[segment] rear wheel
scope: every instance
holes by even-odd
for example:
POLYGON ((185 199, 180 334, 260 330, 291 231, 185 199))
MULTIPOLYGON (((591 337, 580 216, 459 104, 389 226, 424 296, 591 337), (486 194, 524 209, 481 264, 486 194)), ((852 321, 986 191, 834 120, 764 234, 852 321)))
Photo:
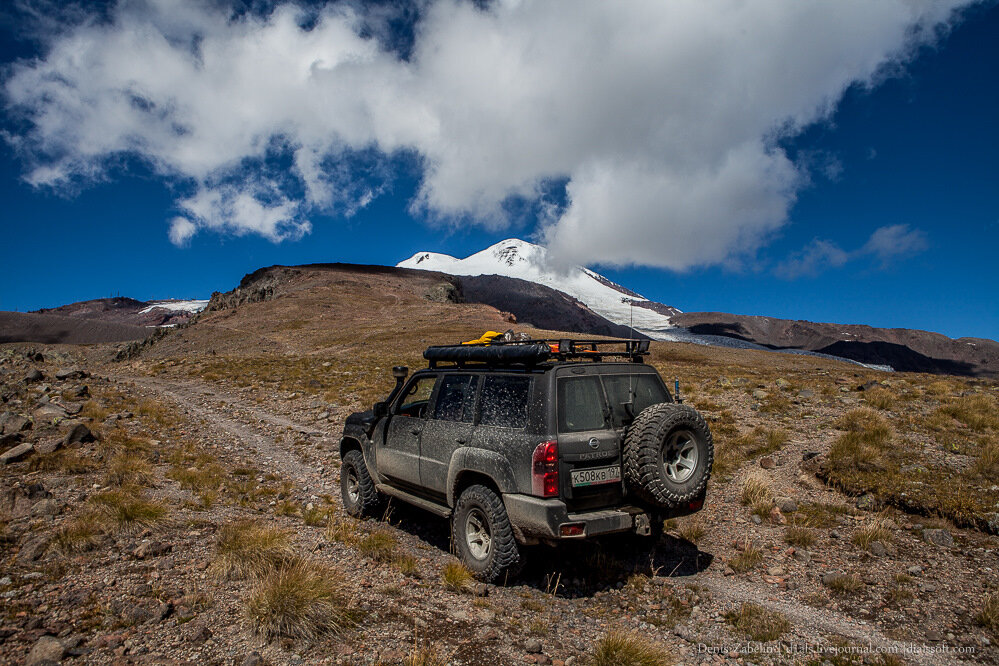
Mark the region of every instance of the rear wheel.
POLYGON ((340 480, 342 500, 345 511, 350 515, 356 517, 367 517, 376 515, 382 504, 382 498, 376 489, 374 483, 369 474, 361 451, 354 449, 349 451, 344 455, 340 471, 340 480))
POLYGON ((522 555, 514 537, 512 528, 502 500, 496 492, 484 485, 473 485, 463 491, 459 498, 452 516, 452 538, 459 558, 479 580, 490 583, 500 581, 506 576, 513 576, 520 572, 523 562, 522 555))

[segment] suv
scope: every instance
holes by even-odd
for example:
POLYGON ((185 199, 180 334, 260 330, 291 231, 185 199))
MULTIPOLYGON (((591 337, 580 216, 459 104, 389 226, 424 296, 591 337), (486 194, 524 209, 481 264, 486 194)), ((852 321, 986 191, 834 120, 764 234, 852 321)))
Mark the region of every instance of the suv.
POLYGON ((574 340, 532 340, 429 348, 423 353, 430 366, 409 376, 407 367, 392 368, 397 384, 386 400, 347 418, 340 445, 342 498, 346 512, 356 517, 377 515, 385 498, 394 497, 451 520, 453 544, 461 560, 481 580, 489 582, 517 573, 524 561, 523 546, 629 532, 658 538, 665 519, 694 513, 702 507, 713 458, 712 438, 706 422, 694 409, 676 402, 656 370, 642 361, 650 346, 647 340, 584 341, 574 340))

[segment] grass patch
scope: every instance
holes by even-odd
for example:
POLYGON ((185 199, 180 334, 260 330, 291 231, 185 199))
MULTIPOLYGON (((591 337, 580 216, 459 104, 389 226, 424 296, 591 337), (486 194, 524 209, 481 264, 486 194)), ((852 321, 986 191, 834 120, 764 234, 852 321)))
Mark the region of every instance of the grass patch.
POLYGON ((419 572, 418 561, 413 557, 409 555, 398 555, 393 559, 393 563, 402 574, 412 577, 417 577, 419 572))
POLYGON ((896 400, 896 396, 890 391, 884 388, 877 387, 865 392, 864 395, 864 402, 873 407, 884 410, 889 410, 894 404, 896 400))
POLYGON ((589 662, 593 666, 668 666, 674 662, 667 648, 663 645, 638 632, 626 632, 618 630, 612 630, 602 639, 595 644, 593 652, 589 662))
POLYGON ((247 596, 245 602, 246 615, 254 631, 269 640, 285 637, 295 639, 312 639, 338 634, 356 621, 356 614, 352 611, 350 602, 337 587, 339 573, 320 562, 299 559, 283 567, 271 569, 262 576, 247 596))
POLYGON ((795 519, 785 530, 784 535, 784 539, 787 544, 800 548, 808 548, 814 545, 816 540, 814 532, 809 528, 806 520, 802 519, 795 519))
POLYGON ((763 559, 763 550, 758 546, 750 542, 746 542, 742 550, 734 557, 729 562, 729 566, 735 571, 740 573, 748 571, 759 565, 763 559))
POLYGON ((357 548, 361 554, 378 562, 384 563, 392 561, 394 557, 397 541, 395 537, 389 533, 383 530, 377 530, 372 532, 360 540, 357 544, 357 548))
POLYGON ((76 449, 61 449, 52 453, 32 456, 28 467, 32 471, 43 471, 74 475, 89 473, 97 468, 97 464, 84 456, 76 449))
POLYGON ((218 531, 213 551, 211 568, 213 574, 220 578, 240 579, 252 576, 260 576, 292 559, 293 551, 289 533, 256 521, 242 521, 223 525, 218 531))
POLYGON ((696 545, 706 533, 706 527, 703 519, 699 517, 686 517, 677 521, 677 534, 683 539, 691 543, 696 545))
POLYGON ((758 604, 748 602, 743 604, 738 610, 729 611, 725 616, 726 620, 738 631, 754 641, 773 641, 778 639, 790 629, 790 623, 782 613, 769 610, 758 604))
POLYGON ((999 635, 999 593, 991 593, 983 601, 982 608, 975 617, 976 622, 993 633, 999 635))
POLYGON ((853 543, 867 550, 871 544, 878 541, 884 544, 890 543, 894 537, 892 530, 894 526, 892 522, 887 518, 883 516, 872 516, 865 521, 854 533, 852 539, 853 543))
POLYGON ((151 464, 142 456, 133 452, 124 451, 115 455, 108 464, 104 479, 106 485, 119 487, 128 486, 150 486, 155 479, 151 464))
POLYGON ((88 512, 70 519, 62 523, 54 534, 50 547, 61 554, 70 555, 90 550, 100 542, 101 527, 98 517, 92 513, 88 512))
POLYGON ((91 497, 90 501, 98 510, 101 516, 114 531, 125 533, 132 532, 155 524, 163 520, 168 512, 167 508, 163 503, 143 498, 135 488, 123 488, 115 490, 103 492, 91 497))
POLYGON ((999 400, 992 396, 980 394, 961 397, 952 400, 938 408, 938 413, 951 417, 974 431, 995 430, 999 429, 999 400))
POLYGON ((450 659, 450 655, 444 653, 441 648, 433 644, 426 643, 415 646, 403 660, 403 666, 446 666, 450 659))
POLYGON ((741 495, 741 503, 750 507, 752 513, 758 515, 762 518, 766 518, 774 506, 773 492, 766 478, 761 475, 754 474, 748 477, 744 483, 741 495))
POLYGON ((835 575, 823 578, 823 584, 830 589, 831 593, 841 596, 855 594, 861 591, 865 586, 862 580, 855 574, 835 574, 835 575))
POLYGON ((472 574, 465 565, 460 562, 452 560, 445 565, 442 571, 441 578, 445 586, 452 591, 463 591, 472 579, 472 574))
POLYGON ((335 512, 332 507, 328 514, 325 532, 326 538, 331 541, 335 541, 348 545, 356 544, 358 540, 358 521, 348 516, 342 516, 335 512))

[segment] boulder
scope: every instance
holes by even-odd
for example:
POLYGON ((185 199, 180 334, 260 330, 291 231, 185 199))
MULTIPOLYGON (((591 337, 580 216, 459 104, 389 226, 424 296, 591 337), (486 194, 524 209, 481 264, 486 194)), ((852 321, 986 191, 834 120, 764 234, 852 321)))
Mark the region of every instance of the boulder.
POLYGON ((42 372, 36 368, 32 368, 24 377, 24 381, 27 383, 32 383, 44 380, 44 376, 42 372))
POLYGON ((769 456, 765 456, 759 459, 759 463, 760 467, 767 470, 773 469, 775 466, 775 460, 769 456))
POLYGON ((70 394, 75 398, 82 399, 90 397, 89 387, 86 385, 82 385, 70 394))
POLYGON ((60 380, 75 379, 81 379, 87 377, 88 375, 85 371, 75 367, 64 369, 58 370, 55 375, 56 379, 60 380))
POLYGON ((172 545, 157 541, 145 541, 137 547, 133 553, 136 558, 141 559, 163 555, 172 549, 172 545))
POLYGON ((9 434, 22 432, 32 428, 33 424, 31 420, 24 416, 17 415, 8 418, 3 427, 3 434, 9 434))
POLYGON ((32 444, 26 442, 13 447, 2 454, 0 454, 0 464, 4 465, 20 461, 26 458, 34 452, 34 448, 32 444))
POLYGON ((38 443, 34 444, 35 451, 40 454, 45 454, 45 455, 53 453, 62 447, 63 443, 62 439, 56 438, 50 438, 38 443))
POLYGON ((857 509, 867 511, 874 511, 877 507, 877 503, 875 498, 871 493, 867 493, 862 495, 857 499, 855 504, 857 509))
POLYGON ((63 445, 68 447, 83 443, 93 442, 96 438, 87 426, 81 423, 76 423, 66 434, 63 440, 63 445))
POLYGON ((61 406, 69 416, 74 416, 81 412, 83 407, 82 403, 70 402, 64 402, 61 406))
POLYGON ((26 542, 19 550, 16 557, 17 562, 22 565, 29 565, 42 557, 47 549, 50 542, 49 536, 36 536, 26 542))
POLYGON ((776 503, 781 512, 786 513, 793 513, 798 511, 798 506, 795 500, 792 498, 784 497, 786 498, 779 498, 776 503))
POLYGON ((59 514, 61 510, 61 503, 57 500, 50 498, 46 498, 34 504, 31 509, 31 517, 55 516, 59 514))
POLYGON ((19 433, 11 433, 4 435, 0 435, 0 450, 5 450, 21 442, 22 435, 19 433))
POLYGON ((67 414, 63 408, 53 404, 45 404, 33 411, 32 416, 35 422, 42 423, 54 423, 66 418, 67 414))
POLYGON ((25 660, 25 666, 40 666, 60 662, 66 654, 65 647, 59 639, 53 636, 48 635, 44 635, 38 638, 25 660))
POLYGON ((950 547, 954 545, 954 540, 950 532, 946 529, 924 529, 922 532, 923 539, 928 543, 943 547, 950 547))

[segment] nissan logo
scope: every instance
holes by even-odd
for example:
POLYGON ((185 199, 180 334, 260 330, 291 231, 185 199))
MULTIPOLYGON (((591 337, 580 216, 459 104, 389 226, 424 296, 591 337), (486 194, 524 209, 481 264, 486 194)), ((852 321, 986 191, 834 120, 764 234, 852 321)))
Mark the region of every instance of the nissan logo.
POLYGON ((589 447, 594 450, 599 448, 600 444, 599 440, 594 437, 589 439, 588 444, 589 447))

